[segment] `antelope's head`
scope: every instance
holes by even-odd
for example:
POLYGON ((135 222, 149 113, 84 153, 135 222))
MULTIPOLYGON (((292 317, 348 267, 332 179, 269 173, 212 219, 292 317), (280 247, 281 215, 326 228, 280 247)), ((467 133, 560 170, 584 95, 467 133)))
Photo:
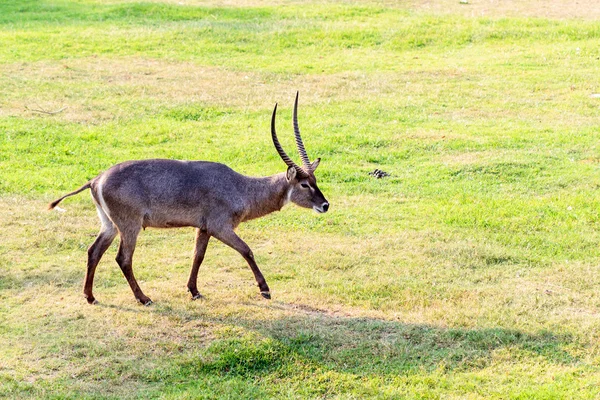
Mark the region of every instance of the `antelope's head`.
POLYGON ((314 172, 320 163, 320 157, 311 163, 310 161, 301 138, 297 118, 298 94, 297 92, 294 106, 293 117, 293 122, 295 138, 298 151, 302 161, 302 166, 298 166, 285 152, 279 142, 276 133, 275 125, 277 106, 276 104, 272 115, 271 128, 272 139, 275 147, 280 156, 288 167, 286 178, 290 186, 288 193, 289 200, 299 206, 306 208, 311 208, 319 213, 324 213, 328 211, 329 203, 324 196, 318 187, 316 178, 314 172))

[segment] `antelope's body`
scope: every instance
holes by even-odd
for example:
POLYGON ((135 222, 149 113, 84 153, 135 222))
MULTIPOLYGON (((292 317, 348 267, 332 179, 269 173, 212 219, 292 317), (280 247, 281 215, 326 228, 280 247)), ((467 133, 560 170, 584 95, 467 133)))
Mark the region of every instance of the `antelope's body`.
POLYGON ((90 304, 95 302, 92 290, 95 268, 118 233, 120 238, 117 260, 137 300, 147 306, 151 301, 141 290, 132 272, 132 257, 140 230, 147 227, 166 228, 191 226, 196 228, 196 244, 191 272, 187 285, 193 299, 201 297, 197 289, 197 276, 210 238, 214 237, 238 251, 245 258, 254 274, 262 296, 270 299, 270 290, 254 259, 252 252, 245 242, 236 235, 234 229, 242 222, 263 216, 281 209, 289 200, 302 207, 311 208, 318 212, 327 212, 329 204, 317 186, 314 171, 319 163, 319 159, 310 164, 297 125, 297 95, 294 110, 294 125, 297 145, 303 162, 302 168, 294 163, 285 153, 278 142, 275 130, 276 106, 272 118, 271 131, 274 144, 283 161, 289 166, 287 172, 260 178, 245 176, 220 163, 158 159, 128 161, 114 166, 99 175, 80 188, 51 203, 48 208, 53 208, 65 198, 90 188, 102 225, 99 235, 88 250, 88 260, 84 294, 90 304))
POLYGON ((236 172, 225 165, 211 162, 154 159, 150 160, 129 161, 114 166, 94 179, 90 183, 93 198, 114 222, 123 221, 136 221, 144 228, 148 227, 163 228, 190 226, 217 233, 225 226, 237 227, 239 223, 271 213, 280 209, 285 203, 290 187, 287 183, 284 173, 264 178, 247 177, 236 172))

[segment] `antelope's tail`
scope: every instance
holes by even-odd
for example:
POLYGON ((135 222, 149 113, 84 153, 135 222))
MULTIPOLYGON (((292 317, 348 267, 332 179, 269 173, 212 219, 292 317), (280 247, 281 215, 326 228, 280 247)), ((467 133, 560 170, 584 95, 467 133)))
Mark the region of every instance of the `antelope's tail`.
POLYGON ((54 209, 61 201, 67 197, 72 196, 81 192, 91 187, 91 181, 88 181, 87 183, 78 189, 65 195, 58 199, 50 203, 49 202, 48 209, 50 210, 54 209))

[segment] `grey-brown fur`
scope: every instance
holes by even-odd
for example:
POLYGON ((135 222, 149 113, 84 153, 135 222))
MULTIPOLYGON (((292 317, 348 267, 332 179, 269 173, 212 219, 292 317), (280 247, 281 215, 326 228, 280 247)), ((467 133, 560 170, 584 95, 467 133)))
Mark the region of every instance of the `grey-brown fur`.
MULTIPOLYGON (((102 256, 116 236, 120 234, 120 244, 116 260, 123 272, 137 300, 144 304, 150 304, 151 300, 141 290, 132 272, 132 257, 140 230, 147 227, 166 228, 191 226, 196 228, 196 244, 191 272, 187 286, 194 299, 201 297, 197 289, 197 276, 210 238, 214 237, 238 251, 247 261, 254 275, 263 297, 270 298, 270 290, 254 259, 252 252, 245 242, 236 235, 234 229, 242 222, 263 216, 280 209, 289 201, 306 208, 312 208, 319 212, 326 212, 329 204, 317 186, 314 171, 320 163, 318 159, 307 167, 300 167, 287 159, 288 168, 287 172, 267 177, 257 178, 242 175, 223 164, 200 161, 184 161, 160 159, 129 161, 114 166, 99 175, 80 188, 51 203, 48 208, 53 208, 65 198, 90 188, 102 225, 99 235, 88 250, 88 260, 84 294, 90 304, 95 302, 92 290, 95 269, 102 256)), ((275 113, 274 109, 272 124, 272 132, 275 141, 275 113)), ((298 131, 296 137, 305 153, 298 131)))

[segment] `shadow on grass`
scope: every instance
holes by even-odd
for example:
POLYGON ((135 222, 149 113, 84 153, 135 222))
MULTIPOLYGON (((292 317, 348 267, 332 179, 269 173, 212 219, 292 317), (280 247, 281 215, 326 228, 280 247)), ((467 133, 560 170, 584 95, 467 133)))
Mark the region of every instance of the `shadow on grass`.
MULTIPOLYGON (((560 335, 547 331, 527 333, 518 330, 502 328, 447 328, 433 325, 411 324, 372 318, 339 316, 305 306, 274 301, 267 304, 243 303, 243 308, 256 308, 258 312, 220 316, 205 313, 203 306, 196 311, 177 310, 157 304, 152 306, 151 312, 167 317, 178 315, 187 320, 201 320, 215 325, 239 327, 246 331, 258 333, 253 337, 227 338, 213 342, 200 359, 183 362, 182 368, 191 368, 199 372, 249 374, 280 367, 291 362, 351 373, 407 373, 413 370, 474 370, 488 367, 496 352, 506 351, 510 357, 540 358, 549 363, 566 365, 579 362, 578 358, 570 354, 566 349, 577 345, 571 335, 560 335), (262 315, 283 314, 280 318, 253 320, 249 315, 262 315)), ((45 274, 27 275, 27 279, 0 273, 0 289, 21 287, 28 282, 45 281, 54 276, 55 270, 51 268, 45 274)), ((149 310, 140 306, 125 307, 101 302, 96 306, 136 313, 144 313, 149 310)), ((80 280, 81 272, 73 272, 61 282, 52 281, 58 286, 80 280)))
MULTIPOLYGON (((396 390, 405 378, 411 386, 421 379, 439 378, 451 372, 474 372, 490 366, 500 358, 504 362, 565 365, 583 363, 566 350, 578 346, 574 337, 557 335, 551 332, 525 333, 518 330, 500 328, 470 329, 406 323, 374 318, 339 316, 305 306, 280 302, 239 304, 235 313, 221 314, 207 307, 188 308, 156 303, 151 308, 101 303, 96 306, 141 315, 155 314, 162 317, 180 319, 182 323, 199 322, 224 328, 221 338, 212 341, 208 346, 193 344, 181 347, 181 353, 175 352, 155 360, 147 366, 128 365, 123 369, 132 375, 130 382, 143 388, 142 398, 246 398, 273 397, 308 398, 347 393, 360 398, 382 397, 378 390, 380 385, 396 390)), ((51 388, 23 385, 5 377, 5 392, 24 393, 31 389, 42 394, 51 388)), ((61 392, 65 398, 76 398, 88 392, 84 388, 61 392)), ((83 317, 78 323, 87 323, 83 317)), ((0 386, 3 378, 0 373, 0 386)))
MULTIPOLYGON (((397 389, 404 379, 411 380, 443 375, 450 372, 474 372, 492 365, 496 354, 502 353, 501 358, 537 363, 568 365, 579 363, 578 359, 564 350, 573 344, 573 338, 546 332, 530 334, 515 330, 499 328, 481 329, 461 329, 388 321, 372 318, 339 317, 304 309, 294 315, 272 320, 254 320, 237 315, 220 318, 197 317, 207 322, 240 327, 249 334, 215 341, 204 351, 183 357, 163 370, 159 369, 146 376, 148 380, 166 385, 175 396, 200 390, 209 383, 211 387, 241 396, 284 396, 291 394, 302 397, 325 396, 332 393, 349 393, 360 396, 380 396, 376 382, 397 389), (232 392, 231 384, 237 388, 232 392)), ((272 312, 273 306, 261 306, 266 314, 272 312)), ((289 310, 293 306, 279 303, 279 307, 289 310)))
POLYGON ((272 320, 254 320, 237 315, 220 318, 196 317, 211 323, 236 326, 257 334, 215 341, 201 355, 179 362, 176 376, 194 378, 217 376, 246 380, 253 380, 265 375, 287 376, 291 370, 336 373, 355 376, 396 376, 438 371, 475 371, 490 366, 496 353, 503 352, 503 358, 528 359, 538 362, 566 365, 578 363, 578 359, 565 350, 573 344, 574 338, 544 331, 534 334, 503 328, 476 329, 446 328, 437 326, 396 322, 372 318, 361 318, 334 316, 308 308, 280 303, 267 306, 259 306, 268 314, 275 308, 295 311, 295 315, 272 320))

